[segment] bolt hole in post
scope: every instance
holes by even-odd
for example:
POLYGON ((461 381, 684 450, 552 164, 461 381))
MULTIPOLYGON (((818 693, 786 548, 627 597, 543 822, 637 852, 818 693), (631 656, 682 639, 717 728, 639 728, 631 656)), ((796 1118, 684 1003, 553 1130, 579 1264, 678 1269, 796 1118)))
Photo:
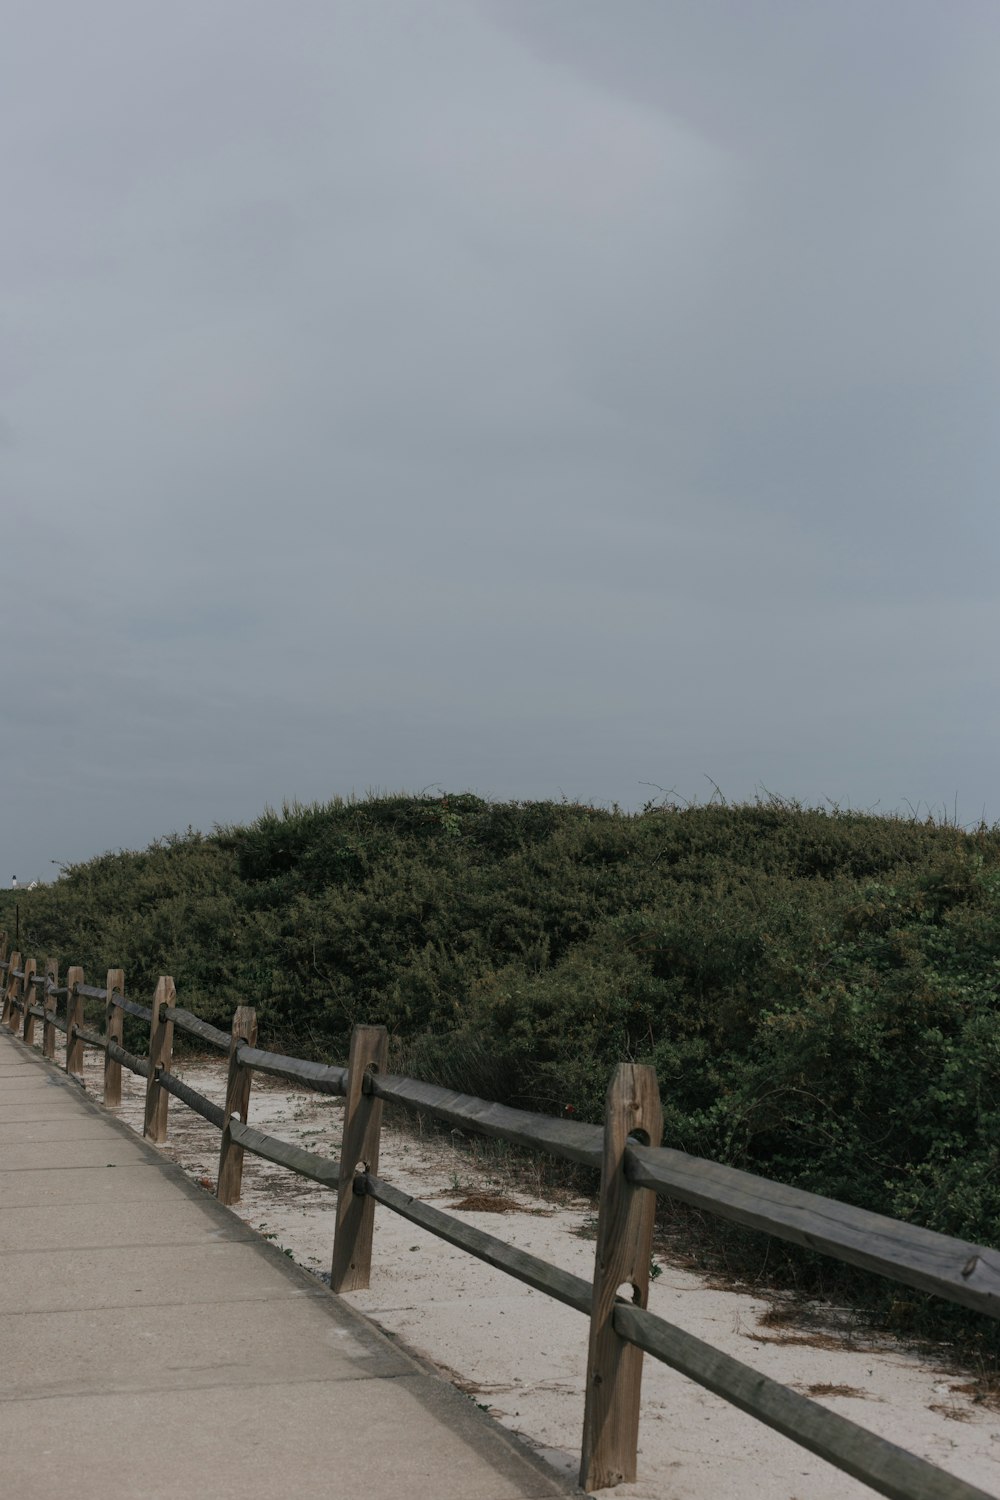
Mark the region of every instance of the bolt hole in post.
POLYGON ((358 1026, 352 1032, 346 1089, 334 1243, 330 1287, 335 1292, 367 1289, 370 1279, 375 1201, 358 1188, 358 1166, 377 1175, 382 1102, 373 1090, 373 1074, 383 1068, 387 1059, 388 1035, 384 1027, 358 1026))
POLYGON ((600 1208, 596 1250, 580 1480, 582 1490, 589 1491, 635 1481, 642 1363, 642 1351, 619 1336, 613 1324, 617 1297, 632 1305, 644 1306, 651 1258, 655 1195, 630 1183, 625 1170, 628 1144, 659 1143, 662 1136, 662 1115, 654 1069, 634 1064, 620 1064, 611 1081, 606 1101, 600 1208))
POLYGON ((232 1139, 229 1127, 231 1120, 245 1125, 248 1121, 250 1092, 252 1081, 252 1069, 241 1066, 239 1057, 240 1047, 243 1042, 253 1049, 257 1039, 257 1021, 255 1009, 239 1005, 235 1011, 232 1024, 223 1129, 220 1148, 216 1193, 219 1202, 229 1206, 239 1201, 241 1195, 244 1149, 232 1139))

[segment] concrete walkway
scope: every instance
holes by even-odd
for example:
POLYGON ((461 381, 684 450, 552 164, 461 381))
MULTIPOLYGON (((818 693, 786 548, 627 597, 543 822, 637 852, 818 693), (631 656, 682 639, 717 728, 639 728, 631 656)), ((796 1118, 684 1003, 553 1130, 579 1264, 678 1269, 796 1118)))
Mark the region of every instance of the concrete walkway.
POLYGON ((251 1230, 31 1049, 0 1030, 0 1493, 23 1500, 99 1497, 104 1500, 313 1500, 360 1496, 373 1500, 532 1500, 574 1492, 476 1406, 251 1230))

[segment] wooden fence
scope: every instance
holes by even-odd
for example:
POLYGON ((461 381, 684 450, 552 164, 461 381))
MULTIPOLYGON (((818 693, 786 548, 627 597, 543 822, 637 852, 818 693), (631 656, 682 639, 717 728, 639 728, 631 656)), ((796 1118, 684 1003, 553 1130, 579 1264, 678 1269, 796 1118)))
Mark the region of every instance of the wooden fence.
POLYGON ((216 1194, 225 1205, 238 1201, 246 1150, 328 1187, 338 1193, 330 1285, 335 1293, 364 1288, 369 1282, 376 1203, 589 1317, 590 1329, 580 1480, 586 1490, 635 1480, 643 1352, 650 1354, 885 1496, 905 1500, 989 1500, 985 1493, 758 1372, 648 1311, 647 1298, 656 1194, 667 1196, 996 1317, 1000 1314, 1000 1253, 660 1146, 663 1118, 652 1068, 622 1063, 610 1082, 604 1127, 530 1113, 385 1072, 388 1034, 381 1026, 356 1027, 346 1067, 327 1066, 257 1048, 255 1012, 241 1005, 227 1034, 177 1005, 173 980, 161 977, 149 1007, 128 998, 121 969, 109 970, 104 987, 86 985, 81 967, 70 967, 61 986, 56 963, 7 954, 6 936, 0 934, 2 1024, 31 1044, 40 1021, 43 1055, 55 1062, 57 1034, 64 1037, 66 1072, 80 1074, 85 1045, 104 1052, 104 1104, 115 1108, 121 1101, 121 1067, 146 1079, 144 1133, 156 1143, 166 1140, 168 1100, 172 1094, 222 1131, 216 1194), (601 1171, 595 1274, 592 1284, 491 1236, 393 1187, 377 1175, 382 1106, 386 1103, 601 1171), (346 1099, 341 1158, 337 1162, 252 1128, 247 1118, 255 1071, 346 1099), (175 1027, 228 1055, 226 1099, 221 1109, 171 1071, 175 1027), (121 1046, 125 1015, 149 1025, 148 1054, 138 1057, 121 1046), (104 1027, 97 1031, 85 1025, 85 1001, 101 1001, 104 1027))

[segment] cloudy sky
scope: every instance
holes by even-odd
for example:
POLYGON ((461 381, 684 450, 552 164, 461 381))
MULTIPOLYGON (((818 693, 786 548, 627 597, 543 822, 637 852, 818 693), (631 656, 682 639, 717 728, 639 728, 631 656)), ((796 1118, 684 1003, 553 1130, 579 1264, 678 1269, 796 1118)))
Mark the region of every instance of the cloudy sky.
POLYGON ((1000 444, 1000 6, 981 0, 170 0, 6 0, 0 76, 0 476, 3 649, 1 879, 47 877, 62 863, 178 830, 255 817, 268 802, 425 787, 640 806, 661 786, 687 798, 751 798, 759 787, 814 803, 958 811, 959 820, 998 819, 1000 444))

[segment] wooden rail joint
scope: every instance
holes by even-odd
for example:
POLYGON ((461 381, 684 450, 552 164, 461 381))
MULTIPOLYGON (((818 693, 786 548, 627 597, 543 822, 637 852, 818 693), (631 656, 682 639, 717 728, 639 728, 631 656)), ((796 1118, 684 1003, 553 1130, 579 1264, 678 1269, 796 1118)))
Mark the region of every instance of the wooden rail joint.
POLYGON ((248 1124, 247 1118, 253 1071, 251 1066, 241 1063, 240 1052, 243 1046, 254 1047, 257 1037, 257 1022, 255 1009, 240 1005, 234 1014, 231 1031, 228 1073, 217 1181, 216 1196, 221 1203, 228 1205, 238 1202, 241 1194, 244 1147, 235 1140, 229 1127, 232 1119, 243 1125, 248 1124))
POLYGON ((54 992, 58 986, 58 965, 55 959, 49 958, 46 963, 46 985, 43 1003, 45 1015, 43 1020, 42 1047, 43 1057, 54 1061, 55 1051, 56 1027, 51 1023, 57 1008, 57 997, 54 992))
POLYGON ((33 988, 37 966, 36 960, 32 957, 25 960, 21 988, 22 1034, 23 1041, 27 1044, 32 1046, 34 1038, 35 1018, 31 1011, 31 1007, 34 1003, 33 988))
POLYGON ((580 1484, 587 1491, 635 1481, 643 1351, 623 1338, 614 1327, 614 1313, 619 1290, 628 1287, 632 1304, 646 1308, 656 1199, 652 1191, 634 1186, 625 1175, 625 1157, 629 1141, 661 1145, 662 1113, 654 1068, 621 1063, 614 1074, 607 1093, 600 1205, 591 1316, 580 1484))
POLYGON ((105 1023, 105 1038, 106 1044, 103 1091, 103 1101, 106 1108, 117 1108, 121 1105, 122 1085, 121 1063, 112 1055, 111 1044, 115 1043, 120 1048, 123 1042, 124 1030, 124 1010, 118 1001, 125 991, 124 971, 120 969, 108 969, 106 981, 105 1023))
POLYGON ((364 1186, 357 1188, 357 1179, 369 1173, 377 1175, 383 1102, 374 1090, 373 1073, 384 1069, 388 1052, 388 1033, 384 1026, 358 1026, 352 1034, 349 1059, 330 1289, 336 1292, 365 1289, 370 1281, 375 1202, 364 1186))
POLYGON ((67 1016, 65 1072, 81 1078, 83 1071, 84 1049, 83 1041, 75 1035, 77 1027, 83 1025, 84 1015, 84 998, 79 991, 84 982, 84 969, 79 966, 70 966, 67 975, 67 1016))
POLYGON ((3 993, 3 1003, 0 1019, 4 1025, 13 1028, 12 1020, 14 1005, 18 982, 15 972, 20 968, 21 957, 20 953, 15 951, 11 955, 7 968, 3 993))
POLYGON ((148 1070, 143 1133, 157 1145, 166 1141, 169 1098, 169 1092, 160 1086, 158 1079, 161 1072, 169 1069, 172 1054, 173 1024, 170 1013, 175 1003, 176 992, 173 979, 169 976, 161 976, 156 987, 151 1010, 148 1070))

